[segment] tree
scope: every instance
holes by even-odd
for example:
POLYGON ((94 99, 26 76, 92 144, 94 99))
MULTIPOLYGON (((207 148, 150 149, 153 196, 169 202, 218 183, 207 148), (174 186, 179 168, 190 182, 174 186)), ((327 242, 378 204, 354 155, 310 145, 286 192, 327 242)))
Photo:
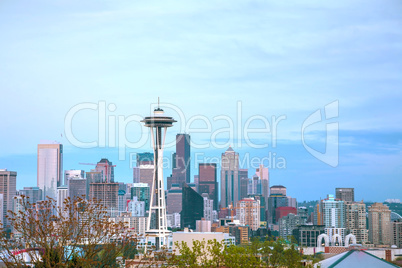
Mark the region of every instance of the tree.
POLYGON ((1 229, 0 245, 3 245, 3 254, 0 254, 0 260, 4 262, 7 267, 20 267, 26 265, 20 254, 15 254, 16 250, 25 251, 25 255, 29 257, 32 263, 37 267, 112 267, 116 266, 116 256, 122 256, 131 257, 136 247, 136 236, 130 232, 123 222, 111 222, 104 206, 96 200, 87 200, 83 197, 78 197, 74 199, 66 198, 61 207, 56 206, 56 200, 49 198, 31 205, 28 197, 23 196, 19 201, 20 208, 18 212, 8 211, 7 218, 14 237, 7 238, 7 229, 1 229))

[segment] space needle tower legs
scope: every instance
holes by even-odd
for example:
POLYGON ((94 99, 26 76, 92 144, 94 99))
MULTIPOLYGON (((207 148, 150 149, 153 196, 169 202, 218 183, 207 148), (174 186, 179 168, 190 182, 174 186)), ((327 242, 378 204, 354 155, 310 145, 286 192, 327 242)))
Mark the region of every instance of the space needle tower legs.
POLYGON ((175 121, 172 117, 168 117, 164 115, 164 111, 159 106, 159 99, 158 102, 158 108, 155 109, 153 116, 146 117, 140 122, 144 122, 145 126, 150 128, 152 144, 154 152, 154 171, 153 180, 150 191, 150 205, 146 231, 146 245, 145 250, 147 249, 149 237, 154 237, 156 250, 160 250, 162 246, 167 246, 167 238, 171 232, 167 228, 167 226, 165 196, 163 173, 163 150, 167 128, 172 126, 175 121), (155 224, 151 227, 152 214, 155 214, 155 224))

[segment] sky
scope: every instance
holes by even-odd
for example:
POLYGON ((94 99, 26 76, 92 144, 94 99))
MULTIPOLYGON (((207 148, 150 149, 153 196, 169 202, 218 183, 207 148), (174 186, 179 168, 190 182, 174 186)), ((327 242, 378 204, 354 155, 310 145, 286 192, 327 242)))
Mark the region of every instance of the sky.
MULTIPOLYGON (((300 200, 317 200, 335 192, 335 187, 355 187, 355 199, 381 202, 388 198, 402 198, 402 30, 402 2, 397 0, 359 1, 107 1, 42 0, 31 1, 3 0, 0 4, 0 94, 1 98, 0 167, 18 172, 17 189, 36 185, 36 145, 43 140, 60 141, 64 147, 64 169, 83 169, 87 171, 92 167, 78 163, 97 163, 103 156, 116 163, 115 176, 117 181, 132 182, 131 160, 135 153, 150 151, 149 131, 138 122, 145 116, 149 116, 159 97, 161 107, 178 121, 167 133, 165 155, 168 159, 174 150, 174 140, 177 133, 190 133, 192 144, 191 176, 196 176, 198 163, 217 160, 230 145, 239 153, 242 168, 249 168, 249 177, 253 175, 258 164, 262 161, 270 170, 270 185, 286 185, 289 195, 300 200)), ((172 173, 166 159, 165 177, 172 173)))

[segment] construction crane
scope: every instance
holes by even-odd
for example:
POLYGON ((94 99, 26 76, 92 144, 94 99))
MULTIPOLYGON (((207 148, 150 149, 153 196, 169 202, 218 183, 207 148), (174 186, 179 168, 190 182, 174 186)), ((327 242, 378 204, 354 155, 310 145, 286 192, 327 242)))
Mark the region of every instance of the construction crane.
POLYGON ((105 179, 106 182, 110 182, 110 178, 108 177, 109 175, 109 169, 108 171, 109 166, 112 167, 116 167, 116 165, 110 165, 107 163, 100 162, 95 164, 93 163, 78 163, 81 165, 90 165, 95 166, 99 165, 101 166, 105 166, 106 170, 105 179))

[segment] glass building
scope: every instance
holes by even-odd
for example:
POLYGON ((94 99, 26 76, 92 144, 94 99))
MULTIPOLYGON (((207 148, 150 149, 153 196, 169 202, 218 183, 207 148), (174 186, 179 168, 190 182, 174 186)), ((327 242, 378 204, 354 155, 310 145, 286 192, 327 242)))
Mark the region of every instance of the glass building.
POLYGON ((58 143, 54 143, 52 144, 38 144, 37 151, 37 185, 42 191, 44 200, 47 196, 57 200, 57 188, 63 184, 62 180, 63 176, 63 145, 58 143))
POLYGON ((202 219, 204 215, 204 198, 196 192, 193 188, 186 184, 183 185, 182 192, 182 201, 181 222, 181 227, 183 228, 188 227, 194 230, 196 229, 196 221, 202 219))

